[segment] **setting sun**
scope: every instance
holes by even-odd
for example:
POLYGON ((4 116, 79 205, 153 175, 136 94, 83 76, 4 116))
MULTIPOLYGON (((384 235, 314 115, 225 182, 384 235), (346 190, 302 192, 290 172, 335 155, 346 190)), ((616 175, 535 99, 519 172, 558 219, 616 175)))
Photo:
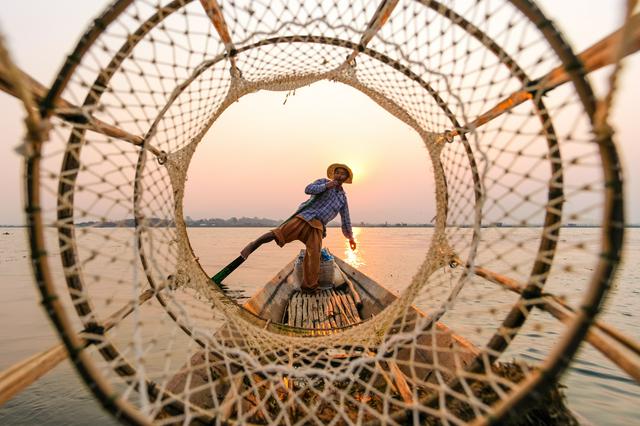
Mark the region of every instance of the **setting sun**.
POLYGON ((348 160, 344 162, 351 168, 354 175, 354 183, 359 183, 363 182, 367 175, 366 170, 364 166, 361 161, 355 160, 348 160))

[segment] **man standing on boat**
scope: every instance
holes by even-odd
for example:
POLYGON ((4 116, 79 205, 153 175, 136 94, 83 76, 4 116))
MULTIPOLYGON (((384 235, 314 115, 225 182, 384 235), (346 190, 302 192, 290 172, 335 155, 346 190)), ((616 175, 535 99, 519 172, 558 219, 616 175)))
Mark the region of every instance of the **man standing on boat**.
POLYGON ((339 213, 341 217, 341 222, 343 235, 349 240, 351 249, 356 250, 356 243, 353 236, 346 194, 342 187, 344 183, 351 184, 353 179, 353 174, 350 168, 343 164, 336 163, 329 166, 327 170, 327 177, 316 180, 305 188, 305 193, 311 195, 310 199, 301 204, 295 213, 277 228, 266 233, 250 243, 241 252, 241 256, 245 259, 261 245, 274 240, 281 247, 290 242, 296 240, 303 242, 306 246, 306 252, 303 262, 303 282, 300 290, 306 293, 313 293, 317 291, 320 266, 320 259, 322 240, 326 234, 326 225, 339 213))

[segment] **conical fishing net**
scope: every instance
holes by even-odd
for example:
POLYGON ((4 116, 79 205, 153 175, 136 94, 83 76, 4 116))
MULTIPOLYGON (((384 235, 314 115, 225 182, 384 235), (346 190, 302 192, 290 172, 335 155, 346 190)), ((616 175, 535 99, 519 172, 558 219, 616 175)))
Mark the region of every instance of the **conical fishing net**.
POLYGON ((114 2, 94 21, 67 60, 50 89, 29 85, 40 109, 42 140, 32 135, 26 146, 27 209, 36 275, 47 308, 83 378, 107 408, 124 420, 143 423, 231 422, 265 424, 443 423, 487 422, 502 419, 510 409, 526 406, 557 380, 584 339, 603 298, 619 256, 623 226, 620 169, 610 132, 595 121, 596 102, 585 77, 586 70, 549 19, 530 0, 442 1, 254 1, 122 0, 114 2), (430 243, 424 247, 424 261, 398 298, 355 325, 317 330, 289 326, 258 316, 235 303, 209 279, 190 243, 182 209, 188 167, 206 133, 231 104, 255 91, 290 91, 324 80, 353 87, 420 134, 432 169, 437 213, 430 243), (546 341, 535 357, 520 363, 518 333, 543 333, 546 341), (598 226, 578 233, 581 225, 598 226))

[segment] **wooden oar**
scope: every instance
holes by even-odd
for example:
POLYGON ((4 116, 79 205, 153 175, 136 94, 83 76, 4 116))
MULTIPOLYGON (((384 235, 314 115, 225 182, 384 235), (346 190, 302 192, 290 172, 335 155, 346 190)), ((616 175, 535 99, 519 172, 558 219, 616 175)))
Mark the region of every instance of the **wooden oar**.
POLYGON ((223 284, 223 280, 227 277, 242 264, 246 260, 241 255, 234 259, 234 260, 213 276, 211 278, 212 281, 228 296, 232 299, 237 301, 244 297, 244 292, 240 290, 231 290, 227 285, 223 284))
POLYGON ((246 260, 241 256, 239 256, 213 276, 211 279, 213 282, 220 286, 222 285, 222 281, 243 263, 246 260))

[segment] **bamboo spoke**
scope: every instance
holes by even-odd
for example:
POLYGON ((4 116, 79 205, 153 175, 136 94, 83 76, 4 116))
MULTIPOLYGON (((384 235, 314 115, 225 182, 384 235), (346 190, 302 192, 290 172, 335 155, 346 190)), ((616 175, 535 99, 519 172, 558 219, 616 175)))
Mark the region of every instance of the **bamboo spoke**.
MULTIPOLYGON (((530 99, 545 93, 569 81, 570 77, 564 67, 560 66, 535 81, 535 83, 526 88, 516 92, 501 101, 495 106, 482 114, 470 123, 461 128, 446 132, 448 138, 468 133, 507 112, 530 99)), ((621 45, 624 28, 619 29, 582 52, 578 56, 583 65, 585 72, 589 73, 616 62, 619 56, 625 57, 640 50, 640 13, 634 15, 629 21, 629 40, 623 44, 624 48, 621 55, 616 49, 621 45)))
POLYGON ((406 404, 411 405, 415 403, 413 396, 413 394, 403 373, 395 361, 388 360, 387 363, 392 374, 396 385, 399 392, 402 398, 406 404))
MULTIPOLYGON (((10 367, 0 374, 0 406, 54 368, 61 362, 67 358, 67 350, 63 344, 57 344, 49 349, 34 355, 10 367)), ((103 327, 105 332, 111 329, 120 321, 129 315, 134 310, 136 303, 131 301, 108 317, 103 323, 103 327)), ((141 306, 165 287, 157 289, 149 289, 140 294, 136 305, 141 306)), ((97 340, 82 338, 84 334, 91 334, 94 332, 88 331, 78 333, 86 346, 90 345, 97 342, 97 340)))
MULTIPOLYGON (((54 113, 64 120, 74 125, 80 125, 85 127, 94 132, 125 141, 141 147, 144 143, 144 138, 138 135, 135 135, 120 128, 102 121, 94 117, 85 110, 59 97, 55 103, 54 113)), ((33 97, 36 104, 41 104, 47 95, 47 89, 39 82, 32 77, 21 70, 17 69, 21 79, 27 86, 33 97)), ((7 69, 0 63, 0 90, 19 98, 19 90, 15 85, 7 69)), ((147 149, 157 156, 161 155, 161 151, 147 143, 147 149)))
MULTIPOLYGON (((624 343, 617 340, 603 329, 600 324, 594 324, 596 327, 591 327, 585 339, 587 341, 623 370, 636 380, 640 382, 640 357, 636 351, 635 356, 629 356, 628 352, 623 351, 622 348, 628 348, 624 343), (622 343, 622 345, 617 345, 614 343, 622 343)), ((556 318, 564 322, 571 320, 577 314, 556 298, 547 295, 544 299, 544 304, 543 309, 548 312, 556 318)))
POLYGON ((0 374, 0 406, 51 370, 67 357, 67 351, 63 344, 59 344, 43 352, 34 355, 10 367, 0 374))
MULTIPOLYGON (((610 326, 594 321, 585 339, 619 367, 640 382, 640 346, 624 334, 610 326), (625 354, 624 350, 632 352, 635 356, 632 358, 625 354)), ((564 322, 568 321, 577 314, 567 305, 554 295, 543 295, 538 301, 538 306, 556 318, 564 322)), ((472 270, 474 274, 518 294, 525 288, 524 284, 513 279, 479 266, 473 266, 472 270)), ((465 264, 462 260, 456 257, 454 261, 459 264, 465 264)))
POLYGON ((347 58, 345 62, 347 64, 351 64, 356 57, 368 44, 388 20, 390 16, 397 4, 399 0, 383 0, 378 7, 375 13, 364 32, 361 38, 357 48, 353 50, 351 54, 347 58))
POLYGON ((241 388, 245 374, 243 373, 238 373, 236 377, 230 380, 230 385, 228 390, 220 406, 221 418, 226 419, 232 415, 235 408, 236 400, 238 394, 241 394, 241 388))
POLYGON ((238 75, 239 71, 236 62, 235 56, 237 51, 231 37, 225 20, 220 7, 216 0, 199 0, 224 44, 231 64, 232 75, 238 75))

